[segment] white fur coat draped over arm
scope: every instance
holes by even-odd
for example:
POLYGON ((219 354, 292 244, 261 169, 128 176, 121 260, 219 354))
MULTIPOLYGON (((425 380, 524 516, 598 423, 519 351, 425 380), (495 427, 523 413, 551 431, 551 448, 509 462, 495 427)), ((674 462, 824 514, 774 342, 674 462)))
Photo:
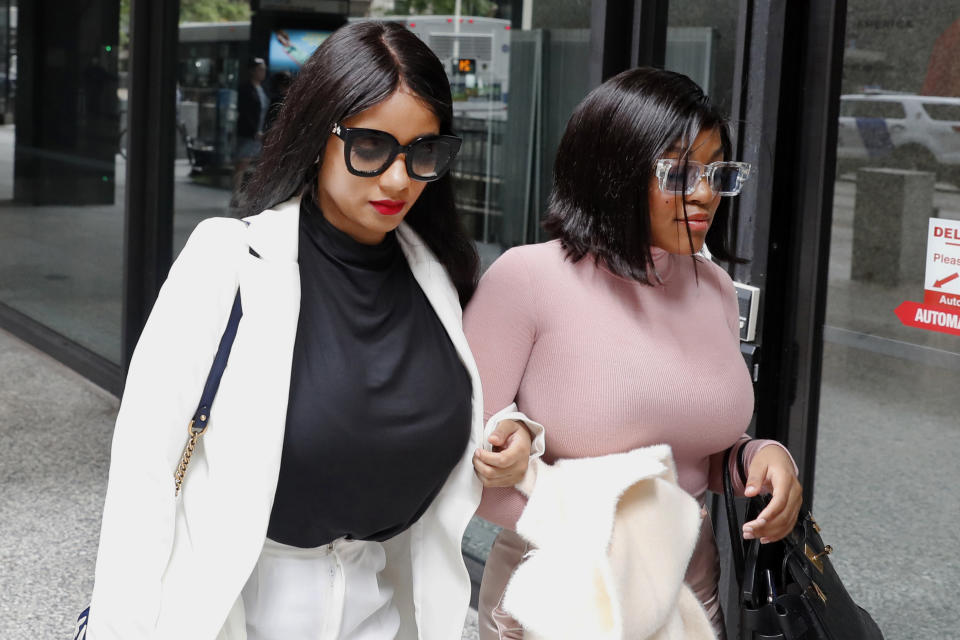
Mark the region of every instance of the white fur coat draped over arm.
POLYGON ((549 466, 535 459, 521 489, 530 499, 517 524, 517 532, 535 547, 518 567, 507 586, 503 605, 525 628, 525 640, 642 640, 703 640, 715 638, 705 611, 683 579, 699 534, 701 519, 699 503, 678 486, 670 446, 660 445, 594 458, 567 459, 549 466))

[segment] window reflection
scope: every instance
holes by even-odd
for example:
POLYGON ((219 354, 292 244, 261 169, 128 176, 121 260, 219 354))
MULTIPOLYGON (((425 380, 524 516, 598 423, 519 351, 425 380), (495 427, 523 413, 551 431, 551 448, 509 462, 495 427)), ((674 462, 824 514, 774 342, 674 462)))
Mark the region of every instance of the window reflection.
POLYGON ((123 211, 125 171, 125 123, 128 47, 127 20, 118 3, 69 3, 54 10, 45 3, 4 0, 0 2, 0 221, 0 301, 99 355, 118 363, 120 359, 123 211))

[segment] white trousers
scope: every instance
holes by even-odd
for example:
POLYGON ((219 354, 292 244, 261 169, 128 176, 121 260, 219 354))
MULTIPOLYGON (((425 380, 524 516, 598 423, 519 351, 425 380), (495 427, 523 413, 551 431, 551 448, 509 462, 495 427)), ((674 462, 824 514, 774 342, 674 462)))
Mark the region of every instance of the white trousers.
POLYGON ((399 613, 392 602, 392 587, 379 584, 378 575, 385 565, 386 557, 381 543, 340 539, 322 547, 305 549, 289 546, 267 539, 258 562, 242 592, 246 623, 247 640, 394 640, 399 630, 400 620, 399 613))

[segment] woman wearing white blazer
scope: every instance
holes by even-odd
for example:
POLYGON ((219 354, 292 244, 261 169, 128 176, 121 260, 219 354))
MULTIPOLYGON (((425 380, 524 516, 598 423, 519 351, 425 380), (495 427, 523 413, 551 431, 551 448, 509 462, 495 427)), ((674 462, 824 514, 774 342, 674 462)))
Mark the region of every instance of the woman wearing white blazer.
POLYGON ((469 598, 469 580, 459 551, 463 533, 480 500, 481 485, 506 487, 521 479, 538 425, 498 419, 484 425, 480 381, 461 327, 461 307, 475 288, 478 257, 456 218, 448 169, 460 145, 452 133, 452 99, 442 66, 426 45, 400 26, 367 22, 345 26, 318 48, 291 87, 247 192, 249 216, 245 220, 213 219, 200 223, 171 269, 132 358, 115 432, 87 640, 195 639, 204 640, 393 639, 449 640, 460 637, 469 598), (238 291, 243 313, 205 435, 175 496, 174 475, 193 414, 238 291))

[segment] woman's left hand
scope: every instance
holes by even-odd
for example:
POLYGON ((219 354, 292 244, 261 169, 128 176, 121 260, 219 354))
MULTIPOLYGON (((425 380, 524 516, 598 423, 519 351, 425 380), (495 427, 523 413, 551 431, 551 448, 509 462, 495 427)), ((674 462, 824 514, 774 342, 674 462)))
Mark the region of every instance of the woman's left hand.
POLYGON ((511 487, 523 479, 528 466, 532 440, 530 432, 522 422, 511 420, 502 420, 487 439, 495 450, 476 449, 473 459, 475 469, 484 487, 511 487))
POLYGON ((760 513, 756 519, 743 525, 743 536, 746 540, 757 538, 763 543, 773 542, 782 539, 794 528, 803 498, 802 488, 795 474, 793 462, 788 454, 778 446, 768 445, 759 450, 753 457, 749 469, 745 492, 745 496, 752 497, 762 493, 772 493, 772 500, 760 513))

